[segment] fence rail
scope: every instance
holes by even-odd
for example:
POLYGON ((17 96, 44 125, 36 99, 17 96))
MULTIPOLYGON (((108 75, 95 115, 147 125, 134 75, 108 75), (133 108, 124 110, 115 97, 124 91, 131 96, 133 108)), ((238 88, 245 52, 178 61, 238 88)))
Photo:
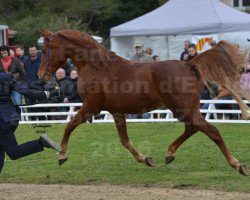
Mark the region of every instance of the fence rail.
MULTIPOLYGON (((83 103, 57 103, 55 104, 38 104, 30 106, 21 106, 21 111, 22 109, 20 124, 33 124, 35 123, 40 124, 67 123, 77 114, 76 108, 81 106, 83 103), (27 112, 27 108, 55 108, 58 107, 66 107, 68 111, 48 112, 27 112), (46 119, 46 120, 40 120, 34 121, 30 120, 30 116, 46 116, 46 119), (65 116, 65 119, 61 120, 48 120, 47 116, 65 116)), ((200 103, 209 103, 208 109, 200 109, 201 112, 205 117, 208 122, 221 123, 250 123, 250 120, 243 120, 240 118, 241 114, 241 110, 233 110, 229 109, 225 110, 217 109, 214 104, 233 104, 237 103, 233 100, 201 100, 200 103), (237 119, 228 119, 224 116, 227 114, 233 114, 237 119)), ((173 115, 171 111, 167 109, 160 110, 155 110, 150 112, 150 119, 127 119, 127 122, 178 122, 178 119, 173 117, 173 115)), ((92 123, 105 123, 114 122, 111 114, 107 111, 103 111, 99 114, 103 115, 103 118, 99 119, 95 117, 92 118, 92 123)), ((192 110, 186 110, 183 112, 192 112, 192 110)), ((244 102, 250 104, 248 101, 244 100, 244 102)))

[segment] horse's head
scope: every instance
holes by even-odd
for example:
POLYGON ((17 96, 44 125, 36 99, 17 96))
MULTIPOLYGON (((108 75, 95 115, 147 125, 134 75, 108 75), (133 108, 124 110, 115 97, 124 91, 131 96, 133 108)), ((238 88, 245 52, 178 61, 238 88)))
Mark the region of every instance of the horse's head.
POLYGON ((60 38, 57 33, 53 33, 47 30, 42 30, 41 33, 42 34, 44 38, 44 42, 42 50, 42 56, 41 63, 39 68, 38 75, 41 80, 42 77, 43 79, 46 74, 52 74, 63 65, 66 61, 66 57, 62 54, 63 50, 60 43, 60 38))

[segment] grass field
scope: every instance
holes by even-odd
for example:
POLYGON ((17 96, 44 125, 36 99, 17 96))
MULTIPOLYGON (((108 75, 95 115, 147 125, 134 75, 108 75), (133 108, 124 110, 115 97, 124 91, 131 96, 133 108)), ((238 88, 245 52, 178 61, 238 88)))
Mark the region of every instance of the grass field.
MULTIPOLYGON (((250 176, 246 177, 242 176, 228 165, 226 160, 217 146, 202 133, 198 133, 192 137, 181 146, 177 152, 175 161, 169 165, 165 165, 164 161, 166 148, 170 143, 182 133, 184 126, 178 123, 132 123, 128 124, 128 129, 130 138, 136 148, 145 155, 151 156, 155 159, 157 166, 152 168, 137 163, 127 150, 121 146, 114 124, 88 124, 79 126, 74 132, 70 139, 68 153, 69 160, 63 165, 60 168, 57 163, 57 155, 50 149, 38 154, 23 158, 16 161, 11 161, 7 156, 5 166, 0 177, 0 182, 48 184, 56 183, 80 185, 85 184, 127 184, 137 186, 151 186, 175 188, 195 188, 228 191, 238 191, 250 193, 250 176)), ((246 163, 250 168, 250 126, 242 124, 217 124, 216 126, 220 131, 226 143, 233 154, 241 163, 246 163)), ((31 125, 20 125, 16 132, 19 143, 36 138, 39 136, 31 125)), ((52 125, 52 128, 46 128, 47 134, 56 141, 60 141, 65 125, 52 125)))

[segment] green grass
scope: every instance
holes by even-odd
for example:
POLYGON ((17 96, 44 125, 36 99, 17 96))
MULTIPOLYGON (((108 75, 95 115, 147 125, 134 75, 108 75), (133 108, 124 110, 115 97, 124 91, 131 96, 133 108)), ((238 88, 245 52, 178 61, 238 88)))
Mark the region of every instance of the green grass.
MULTIPOLYGON (((165 151, 168 145, 172 142, 183 132, 184 126, 178 123, 130 123, 128 126, 129 135, 132 142, 139 151, 145 155, 151 156, 155 159, 157 166, 153 168, 148 167, 136 162, 132 155, 126 149, 121 146, 114 124, 88 124, 79 126, 71 136, 67 154, 70 160, 60 167, 57 165, 57 156, 53 150, 47 149, 43 152, 20 159, 16 161, 11 161, 7 156, 5 166, 0 177, 0 182, 20 183, 53 184, 55 183, 80 185, 85 184, 122 184, 138 186, 152 186, 173 188, 177 187, 182 188, 186 187, 216 190, 250 192, 250 179, 241 175, 229 166, 218 147, 202 133, 197 133, 184 143, 177 151, 175 161, 169 165, 164 164, 165 151)), ((217 124, 216 126, 220 131, 226 143, 233 154, 240 162, 250 166, 250 126, 242 124, 217 124)), ((20 125, 16 132, 19 143, 21 143, 38 137, 31 125, 20 125)), ((52 127, 45 129, 48 135, 57 141, 61 139, 65 125, 52 125, 52 127)))

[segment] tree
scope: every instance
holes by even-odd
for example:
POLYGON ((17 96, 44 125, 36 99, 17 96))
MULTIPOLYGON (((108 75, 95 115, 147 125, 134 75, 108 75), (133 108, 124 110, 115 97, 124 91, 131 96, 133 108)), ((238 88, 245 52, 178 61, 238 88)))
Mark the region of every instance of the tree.
POLYGON ((39 30, 45 28, 53 31, 57 31, 63 29, 75 29, 93 34, 97 34, 103 37, 108 37, 110 28, 117 25, 133 19, 153 10, 167 1, 168 0, 88 0, 70 0, 72 1, 64 0, 42 0, 38 1, 30 0, 8 0, 10 1, 0 0, 0 23, 7 24, 12 29, 18 31, 18 33, 14 39, 14 44, 22 44, 26 46, 36 42, 40 35, 39 30))

